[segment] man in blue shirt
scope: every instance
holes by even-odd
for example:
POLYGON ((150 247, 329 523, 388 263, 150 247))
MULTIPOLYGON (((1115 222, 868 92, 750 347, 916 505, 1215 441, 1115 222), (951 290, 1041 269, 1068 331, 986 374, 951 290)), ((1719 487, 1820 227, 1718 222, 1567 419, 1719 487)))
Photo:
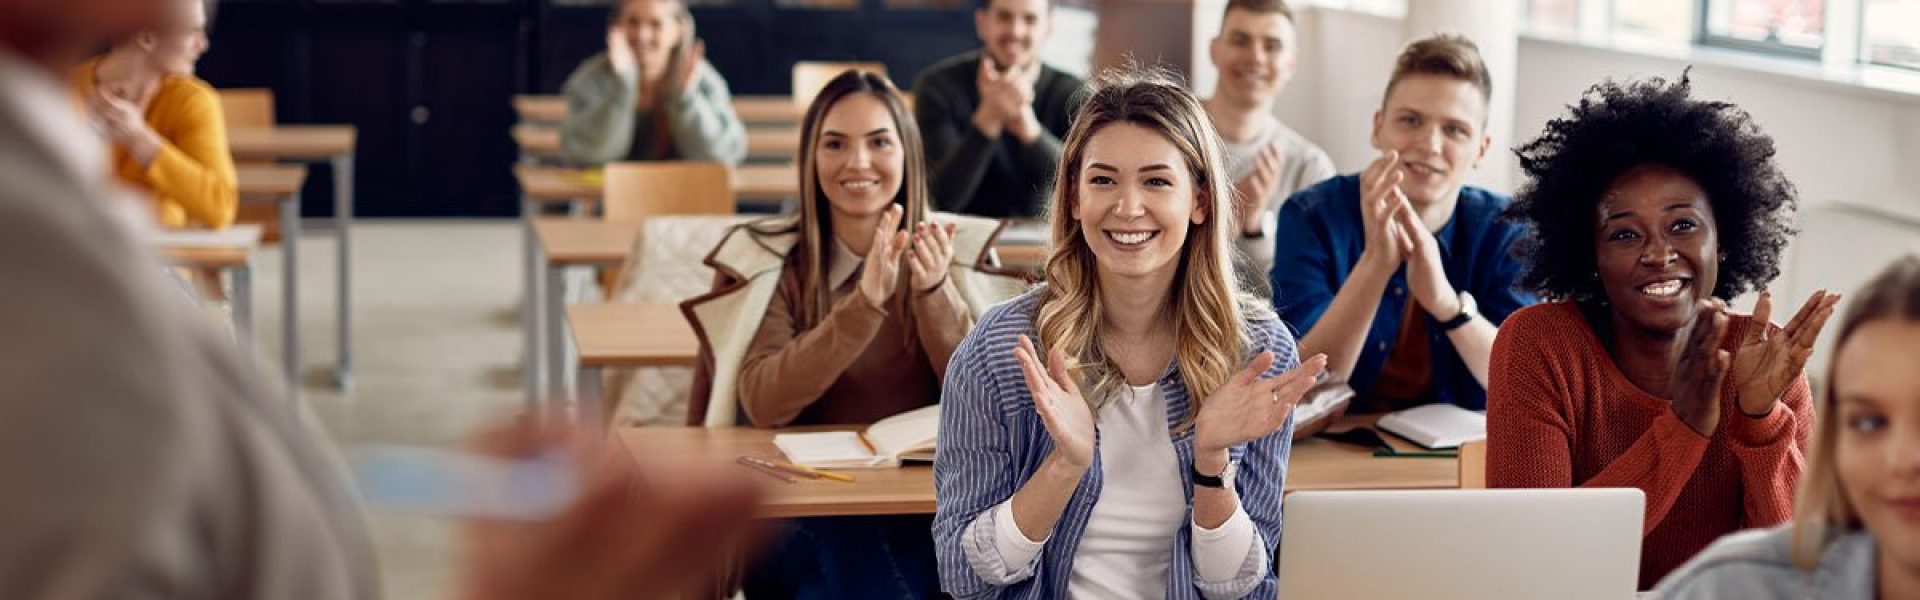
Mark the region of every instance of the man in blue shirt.
POLYGON ((1434 401, 1483 410, 1490 350, 1500 321, 1535 298, 1512 288, 1522 268, 1509 250, 1525 229, 1499 218, 1510 197, 1462 183, 1485 157, 1492 140, 1484 133, 1491 80, 1473 42, 1457 35, 1440 35, 1412 42, 1401 52, 1372 125, 1371 144, 1382 154, 1360 173, 1332 178, 1294 194, 1283 206, 1276 223, 1274 265, 1270 273, 1276 311, 1301 333, 1301 356, 1324 352, 1336 377, 1344 376, 1358 394, 1349 411, 1376 413, 1434 401))

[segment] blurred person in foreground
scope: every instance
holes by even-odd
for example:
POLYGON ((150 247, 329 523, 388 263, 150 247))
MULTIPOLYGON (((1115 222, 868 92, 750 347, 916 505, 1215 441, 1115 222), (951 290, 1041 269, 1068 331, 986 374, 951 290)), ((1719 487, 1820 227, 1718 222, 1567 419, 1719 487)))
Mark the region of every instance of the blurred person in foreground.
MULTIPOLYGON (((108 217, 117 199, 103 142, 89 131, 62 80, 87 52, 160 24, 166 4, 142 0, 0 0, 0 182, 0 274, 9 284, 0 301, 0 457, 0 594, 4 598, 374 598, 381 593, 361 513, 321 440, 304 427, 298 413, 224 335, 200 319, 182 317, 193 309, 169 284, 131 221, 108 217)), ((482 439, 482 449, 507 456, 559 450, 582 481, 577 499, 553 520, 523 523, 471 522, 460 591, 468 598, 668 596, 705 576, 748 531, 736 515, 751 508, 756 492, 718 469, 646 473, 648 481, 672 481, 672 486, 635 485, 634 463, 573 441, 564 433, 508 426, 482 439)))

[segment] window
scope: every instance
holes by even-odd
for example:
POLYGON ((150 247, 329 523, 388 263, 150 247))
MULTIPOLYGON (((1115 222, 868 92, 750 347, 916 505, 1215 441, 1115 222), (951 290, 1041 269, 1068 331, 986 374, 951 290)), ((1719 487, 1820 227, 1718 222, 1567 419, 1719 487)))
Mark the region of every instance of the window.
POLYGON ((1825 40, 1825 0, 1706 0, 1700 38, 1707 44, 1813 57, 1818 57, 1825 40))
POLYGON ((1862 20, 1861 39, 1861 62, 1920 69, 1920 0, 1865 0, 1861 13, 1862 20))
POLYGON ((1526 0, 1524 7, 1524 28, 1533 32, 1563 36, 1577 34, 1580 29, 1581 0, 1526 0))
POLYGON ((1694 8, 1689 3, 1672 0, 1614 0, 1613 21, 1617 32, 1667 41, 1686 43, 1694 38, 1694 8))

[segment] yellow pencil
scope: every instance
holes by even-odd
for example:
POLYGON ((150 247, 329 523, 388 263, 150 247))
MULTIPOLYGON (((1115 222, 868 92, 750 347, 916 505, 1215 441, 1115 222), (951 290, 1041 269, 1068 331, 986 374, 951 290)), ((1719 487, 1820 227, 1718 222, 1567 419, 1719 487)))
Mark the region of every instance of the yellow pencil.
POLYGON ((796 472, 812 478, 824 478, 844 482, 853 482, 854 478, 850 475, 817 469, 792 463, 782 462, 774 462, 775 465, 781 468, 796 472))

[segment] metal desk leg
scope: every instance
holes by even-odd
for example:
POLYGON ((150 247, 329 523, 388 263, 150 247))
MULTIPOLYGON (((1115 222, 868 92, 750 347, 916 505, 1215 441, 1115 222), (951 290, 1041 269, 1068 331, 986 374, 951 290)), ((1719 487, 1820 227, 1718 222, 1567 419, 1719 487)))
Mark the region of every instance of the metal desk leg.
POLYGON ((542 328, 540 264, 538 241, 532 226, 540 211, 539 204, 523 195, 521 201, 521 210, 523 230, 523 244, 525 257, 524 272, 523 301, 524 358, 523 377, 526 394, 526 410, 529 415, 538 415, 540 397, 545 385, 541 348, 542 328))
POLYGON ((338 282, 337 318, 338 362, 335 378, 336 387, 344 392, 350 392, 352 387, 351 296, 351 228, 353 216, 354 170, 354 154, 350 152, 332 158, 335 198, 335 218, 338 240, 338 282))
POLYGON ((230 269, 232 282, 231 307, 237 341, 242 349, 250 353, 255 346, 253 311, 253 280, 252 259, 250 255, 246 263, 230 269))
POLYGON ((603 406, 604 399, 602 369, 596 367, 580 366, 578 370, 576 386, 577 394, 576 410, 579 424, 587 431, 595 431, 604 429, 603 406))
POLYGON ((555 414, 564 414, 566 353, 568 342, 564 315, 566 270, 543 260, 542 267, 545 273, 547 286, 545 308, 547 323, 545 333, 548 349, 547 356, 548 360, 549 408, 555 414))
POLYGON ((299 370, 301 362, 299 299, 299 245, 302 230, 300 193, 296 192, 280 199, 279 205, 279 221, 282 251, 282 284, 283 366, 287 389, 287 396, 290 401, 298 401, 301 387, 299 370))

